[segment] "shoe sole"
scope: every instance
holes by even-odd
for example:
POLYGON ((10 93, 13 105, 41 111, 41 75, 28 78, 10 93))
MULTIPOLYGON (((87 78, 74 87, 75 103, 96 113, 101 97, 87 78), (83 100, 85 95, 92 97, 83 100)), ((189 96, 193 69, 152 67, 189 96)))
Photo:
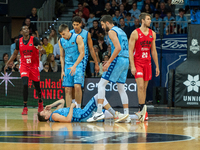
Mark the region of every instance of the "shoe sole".
POLYGON ((144 112, 142 116, 141 114, 142 117, 139 118, 139 121, 143 123, 145 119, 146 111, 146 105, 142 108, 145 109, 141 111, 141 113, 144 112))
POLYGON ((101 117, 95 120, 89 121, 87 119, 87 122, 95 122, 101 120, 103 120, 105 118, 104 114, 102 119, 101 117))
POLYGON ((125 119, 130 115, 128 114, 123 117, 116 120, 115 119, 115 123, 117 123, 125 119))

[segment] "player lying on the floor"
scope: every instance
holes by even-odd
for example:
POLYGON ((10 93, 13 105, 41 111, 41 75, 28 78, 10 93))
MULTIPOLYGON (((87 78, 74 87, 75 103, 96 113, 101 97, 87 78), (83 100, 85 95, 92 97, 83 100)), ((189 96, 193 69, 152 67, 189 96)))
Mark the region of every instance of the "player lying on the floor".
MULTIPOLYGON (((87 122, 88 119, 92 117, 93 113, 96 112, 97 108, 97 102, 98 98, 97 97, 98 95, 93 96, 91 99, 86 105, 83 109, 79 108, 75 108, 76 106, 75 102, 74 104, 73 102, 70 107, 64 108, 64 103, 65 103, 64 99, 59 100, 51 104, 46 106, 44 110, 38 113, 38 120, 41 121, 47 121, 49 120, 51 122, 87 122), (51 109, 53 107, 57 106, 57 108, 56 110, 52 112, 51 109)), ((104 115, 98 116, 98 120, 103 120, 105 114, 105 118, 114 118, 115 122, 120 122, 125 120, 129 115, 130 114, 121 114, 121 113, 114 110, 113 109, 108 102, 106 98, 104 100, 103 107, 107 110, 103 110, 104 115)))

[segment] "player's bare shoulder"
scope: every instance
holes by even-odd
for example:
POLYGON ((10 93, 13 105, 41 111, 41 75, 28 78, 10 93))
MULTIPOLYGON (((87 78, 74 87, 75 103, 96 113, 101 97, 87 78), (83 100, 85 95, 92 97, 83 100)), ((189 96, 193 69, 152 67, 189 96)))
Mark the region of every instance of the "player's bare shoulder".
POLYGON ((154 41, 156 38, 156 33, 152 30, 151 29, 153 36, 154 41))
POLYGON ((136 29, 131 33, 130 40, 137 40, 138 38, 138 33, 136 29))

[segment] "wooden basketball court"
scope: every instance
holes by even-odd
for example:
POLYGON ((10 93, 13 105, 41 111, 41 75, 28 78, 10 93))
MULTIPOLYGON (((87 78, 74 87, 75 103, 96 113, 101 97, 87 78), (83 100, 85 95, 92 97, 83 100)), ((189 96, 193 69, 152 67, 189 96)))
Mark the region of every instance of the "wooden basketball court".
MULTIPOLYGON (((146 150, 186 150, 190 149, 199 150, 200 145, 199 138, 200 136, 199 109, 179 109, 157 108, 148 108, 149 116, 149 121, 144 123, 139 123, 133 120, 131 123, 114 123, 112 119, 107 120, 103 123, 60 123, 38 122, 37 117, 37 109, 29 108, 28 115, 23 117, 21 114, 22 108, 0 108, 0 150, 13 150, 17 149, 24 150, 66 150, 102 150, 106 149, 111 150, 127 150, 131 149, 146 150)), ((131 112, 135 111, 132 107, 131 112)))

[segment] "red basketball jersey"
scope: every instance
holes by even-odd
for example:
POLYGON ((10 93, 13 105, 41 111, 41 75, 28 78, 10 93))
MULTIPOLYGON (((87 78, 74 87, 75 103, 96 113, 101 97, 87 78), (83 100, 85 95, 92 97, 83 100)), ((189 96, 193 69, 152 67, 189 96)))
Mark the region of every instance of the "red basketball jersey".
POLYGON ((31 36, 30 37, 29 42, 25 45, 23 42, 23 37, 19 39, 19 49, 21 57, 21 66, 26 67, 34 68, 39 67, 39 50, 34 47, 33 38, 35 37, 31 36))
POLYGON ((140 28, 136 29, 138 33, 138 39, 135 44, 134 57, 134 61, 142 63, 146 63, 147 61, 151 61, 150 51, 152 42, 153 40, 153 33, 151 29, 149 29, 149 31, 148 35, 144 35, 142 31, 141 31, 140 28))

